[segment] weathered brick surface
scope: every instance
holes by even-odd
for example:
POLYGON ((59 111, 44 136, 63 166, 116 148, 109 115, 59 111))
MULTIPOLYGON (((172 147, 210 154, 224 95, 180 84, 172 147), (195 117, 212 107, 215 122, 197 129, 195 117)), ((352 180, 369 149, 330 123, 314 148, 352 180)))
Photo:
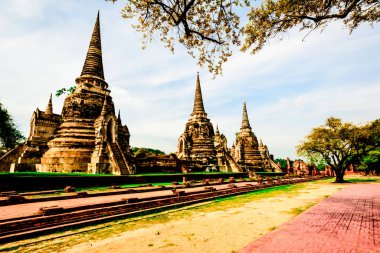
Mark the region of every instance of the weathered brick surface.
MULTIPOLYGON (((107 196, 103 196, 87 198, 80 198, 61 200, 41 202, 29 203, 14 205, 0 207, 0 221, 5 219, 16 218, 37 214, 40 207, 57 206, 65 208, 70 208, 77 207, 94 204, 103 203, 110 203, 115 201, 119 201, 123 198, 139 198, 160 197, 172 195, 172 190, 162 190, 158 191, 149 192, 124 194, 107 196)), ((199 187, 190 188, 185 190, 186 193, 204 191, 204 187, 199 187)), ((227 188, 227 184, 213 186, 218 190, 227 188)), ((246 182, 237 183, 238 186, 245 186, 246 182)))
POLYGON ((258 252, 266 253, 287 252, 306 252, 311 253, 318 252, 380 252, 380 184, 357 184, 348 187, 337 193, 286 223, 277 229, 245 247, 239 251, 239 253, 258 252))

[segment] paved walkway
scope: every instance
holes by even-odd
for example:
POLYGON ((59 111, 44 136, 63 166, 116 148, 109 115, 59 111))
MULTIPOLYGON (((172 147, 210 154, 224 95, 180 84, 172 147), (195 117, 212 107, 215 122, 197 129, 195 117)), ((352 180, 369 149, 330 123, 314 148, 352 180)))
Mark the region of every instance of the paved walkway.
POLYGON ((277 229, 254 242, 239 251, 239 253, 257 252, 262 253, 266 253, 305 252, 310 253, 319 252, 324 253, 331 252, 338 253, 343 252, 347 253, 356 252, 380 252, 380 184, 355 184, 348 187, 330 197, 286 223, 277 229))
MULTIPOLYGON (((63 208, 75 207, 94 204, 101 203, 108 203, 112 202, 119 201, 123 198, 139 198, 159 196, 165 196, 173 194, 171 190, 163 190, 161 191, 155 191, 140 193, 120 194, 114 195, 93 197, 58 200, 42 202, 38 202, 21 204, 5 206, 0 207, 0 220, 13 218, 17 218, 32 215, 37 214, 40 207, 47 207, 56 205, 63 208)), ((181 189, 178 190, 183 190, 186 192, 195 192, 204 189, 204 186, 191 188, 181 189)), ((217 189, 223 189, 228 188, 228 183, 220 185, 213 185, 217 189)), ((243 186, 248 183, 255 184, 250 182, 241 182, 235 184, 239 186, 243 186)))

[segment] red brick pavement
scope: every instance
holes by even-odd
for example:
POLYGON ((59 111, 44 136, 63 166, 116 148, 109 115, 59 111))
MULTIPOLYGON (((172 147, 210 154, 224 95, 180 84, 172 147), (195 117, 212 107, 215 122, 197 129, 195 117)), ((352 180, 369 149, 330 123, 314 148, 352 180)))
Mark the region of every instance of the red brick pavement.
POLYGON ((305 252, 309 253, 320 252, 348 253, 355 252, 380 252, 380 184, 357 184, 348 187, 330 197, 291 220, 272 232, 255 241, 239 251, 239 253, 258 252, 266 253, 305 252))

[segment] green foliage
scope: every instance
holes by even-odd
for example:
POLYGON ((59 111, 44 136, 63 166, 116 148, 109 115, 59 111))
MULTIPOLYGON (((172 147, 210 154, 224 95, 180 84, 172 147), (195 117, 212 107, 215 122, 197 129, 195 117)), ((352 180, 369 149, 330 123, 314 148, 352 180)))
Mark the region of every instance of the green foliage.
POLYGON ((326 164, 325 160, 323 158, 320 154, 314 154, 310 156, 308 153, 305 153, 304 155, 306 158, 308 164, 314 166, 316 166, 317 169, 321 171, 321 170, 325 170, 326 164))
POLYGON ((17 127, 14 122, 12 117, 4 106, 0 103, 0 144, 7 148, 12 148, 16 145, 24 141, 26 139, 25 138, 22 134, 17 128, 17 127))
POLYGON ((377 148, 377 149, 369 151, 363 158, 359 167, 359 170, 364 170, 366 173, 367 174, 372 171, 373 172, 378 175, 380 174, 380 148, 377 148))
POLYGON ((75 90, 76 86, 72 86, 70 87, 66 89, 67 88, 62 88, 56 91, 56 96, 58 97, 64 94, 68 95, 73 93, 75 90))
POLYGON ((319 162, 321 163, 316 164, 317 170, 321 171, 325 170, 326 166, 326 163, 323 161, 319 162))
POLYGON ((132 153, 134 157, 139 158, 143 158, 148 156, 161 155, 165 155, 165 153, 163 151, 156 149, 141 147, 132 147, 132 153))
POLYGON ((300 207, 293 208, 287 213, 293 214, 291 215, 296 216, 298 215, 315 205, 317 203, 312 202, 300 207))
POLYGON ((279 163, 280 164, 280 168, 283 169, 287 169, 287 161, 286 159, 278 158, 274 160, 275 163, 279 163))
POLYGON ((297 154, 308 157, 311 161, 315 161, 315 164, 323 164, 323 161, 332 168, 336 174, 336 182, 344 182, 343 177, 346 170, 351 164, 358 165, 362 163, 366 160, 371 161, 374 159, 369 157, 374 151, 379 149, 380 145, 380 120, 378 119, 371 122, 365 125, 358 126, 351 123, 344 123, 339 119, 331 117, 327 119, 325 125, 312 129, 312 130, 302 143, 297 146, 297 154))
POLYGON ((351 183, 373 183, 371 182, 379 183, 380 181, 380 177, 376 177, 360 176, 362 177, 352 178, 348 178, 347 181, 351 183))

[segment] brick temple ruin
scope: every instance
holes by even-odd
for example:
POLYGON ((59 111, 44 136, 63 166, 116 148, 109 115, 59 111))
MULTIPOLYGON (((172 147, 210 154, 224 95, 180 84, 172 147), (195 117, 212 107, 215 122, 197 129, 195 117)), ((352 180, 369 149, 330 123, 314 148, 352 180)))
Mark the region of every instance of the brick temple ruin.
POLYGON ((120 113, 116 117, 114 104, 104 77, 101 42, 99 17, 98 13, 85 60, 80 76, 75 80, 76 84, 74 92, 66 96, 61 114, 53 114, 53 104, 51 95, 45 111, 37 109, 33 112, 30 123, 30 133, 26 142, 15 147, 0 158, 0 171, 16 172, 21 171, 102 173, 120 175, 148 172, 168 172, 213 171, 217 170, 227 172, 260 171, 281 171, 278 165, 273 162, 273 157, 269 153, 267 146, 258 143, 257 138, 250 125, 245 101, 243 105, 243 115, 241 127, 233 146, 229 150, 225 135, 220 133, 217 125, 215 130, 204 108, 200 79, 198 74, 196 79, 194 103, 193 110, 178 141, 176 154, 147 157, 140 159, 132 157, 129 141, 130 134, 127 126, 122 124, 120 113))
POLYGON ((188 161, 192 161, 200 167, 210 166, 209 167, 217 166, 220 171, 229 172, 256 171, 272 171, 281 172, 280 167, 275 163, 268 150, 267 146, 263 145, 262 142, 258 144, 257 138, 253 132, 249 122, 245 101, 243 105, 243 113, 240 131, 237 135, 235 143, 229 150, 227 147, 227 140, 225 136, 219 132, 218 125, 215 131, 212 124, 207 117, 204 107, 199 74, 197 75, 193 110, 183 132, 179 138, 177 148, 177 154, 178 158, 188 161))
POLYGON ((102 55, 99 17, 98 13, 81 75, 75 80, 76 84, 75 91, 66 97, 61 114, 54 114, 51 97, 45 112, 38 109, 33 113, 30 125, 30 133, 27 141, 1 158, 2 166, 10 165, 10 171, 69 172, 128 174, 134 173, 134 168, 129 164, 130 150, 129 140, 130 136, 127 126, 121 124, 120 114, 116 117, 114 104, 104 77, 102 55))
POLYGON ((179 159, 181 159, 194 162, 195 166, 203 168, 203 167, 208 165, 212 167, 217 165, 220 171, 238 172, 242 172, 241 168, 236 163, 229 154, 227 147, 227 139, 223 134, 219 134, 218 127, 214 133, 214 127, 208 118, 204 108, 199 75, 197 74, 194 102, 193 110, 182 134, 179 138, 177 155, 179 159))
POLYGON ((239 133, 237 133, 235 142, 230 150, 231 154, 236 162, 245 170, 254 171, 261 171, 259 170, 281 172, 281 169, 273 160, 266 145, 263 145, 262 140, 259 144, 256 136, 253 131, 249 121, 248 114, 246 106, 246 102, 244 100, 243 106, 242 121, 239 133))

